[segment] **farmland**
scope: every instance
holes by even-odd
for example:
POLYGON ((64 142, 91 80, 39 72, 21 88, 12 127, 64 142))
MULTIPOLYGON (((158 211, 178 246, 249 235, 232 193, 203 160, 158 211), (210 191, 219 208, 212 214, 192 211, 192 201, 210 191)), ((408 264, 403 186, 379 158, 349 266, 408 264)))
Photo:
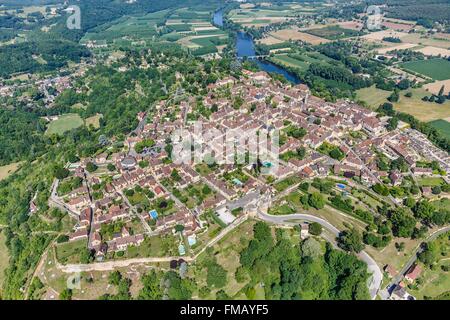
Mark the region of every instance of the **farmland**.
POLYGON ((336 25, 330 25, 332 26, 327 26, 322 28, 318 28, 306 30, 305 32, 315 36, 325 38, 330 40, 334 40, 346 38, 355 36, 359 35, 359 32, 355 30, 351 29, 346 29, 336 25))
POLYGON ((229 14, 229 18, 235 23, 239 24, 245 27, 253 26, 260 27, 275 23, 282 22, 293 18, 299 14, 309 14, 315 12, 320 5, 306 7, 294 4, 285 3, 285 4, 255 7, 247 6, 232 10, 229 14))
POLYGON ((330 60, 329 58, 318 53, 312 52, 299 52, 301 53, 283 54, 274 55, 276 56, 272 60, 274 63, 284 65, 295 68, 299 69, 303 71, 307 70, 310 64, 313 63, 326 62, 330 60))
MULTIPOLYGON (((423 96, 429 96, 429 92, 422 88, 416 88, 418 89, 407 90, 412 93, 412 97, 408 98, 403 95, 407 92, 405 91, 400 93, 400 98, 399 102, 393 103, 395 110, 413 115, 413 116, 422 121, 427 122, 440 119, 444 119, 450 117, 450 101, 440 104, 422 101, 423 96)), ((391 92, 378 89, 374 86, 373 87, 361 89, 356 92, 358 100, 366 102, 369 106, 375 109, 382 103, 387 102, 387 98, 391 93, 391 92)))
POLYGON ((109 23, 107 25, 103 25, 86 34, 81 41, 81 43, 85 43, 89 41, 105 41, 109 43, 115 42, 120 39, 124 38, 144 40, 146 39, 150 40, 152 37, 157 35, 157 30, 156 25, 164 20, 168 11, 161 11, 141 16, 125 16, 109 23))
POLYGON ((428 60, 424 60, 408 62, 400 64, 400 66, 407 70, 422 74, 426 76, 430 77, 436 80, 443 80, 450 79, 450 61, 443 59, 432 59, 428 60))
POLYGON ((216 9, 212 7, 210 8, 204 8, 205 11, 193 11, 187 8, 179 9, 168 15, 165 24, 166 31, 170 31, 159 39, 177 43, 190 50, 195 55, 203 55, 218 52, 220 48, 227 44, 228 40, 228 35, 223 31, 212 25, 211 18, 213 11, 216 9))
POLYGON ((443 85, 444 87, 444 93, 447 94, 450 90, 450 79, 446 80, 440 81, 437 81, 423 86, 428 91, 433 94, 438 95, 438 94, 441 89, 443 85))
POLYGON ((280 42, 291 40, 298 41, 302 41, 315 45, 329 42, 329 40, 322 37, 317 36, 304 32, 302 32, 295 28, 287 28, 289 29, 284 29, 274 32, 270 33, 270 37, 280 40, 280 42))

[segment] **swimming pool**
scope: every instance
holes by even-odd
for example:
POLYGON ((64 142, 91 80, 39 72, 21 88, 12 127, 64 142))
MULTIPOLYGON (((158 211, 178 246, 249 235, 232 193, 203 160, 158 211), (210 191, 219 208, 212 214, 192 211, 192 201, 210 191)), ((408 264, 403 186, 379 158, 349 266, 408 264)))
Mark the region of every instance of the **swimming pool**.
POLYGON ((338 188, 343 190, 346 189, 347 186, 343 184, 339 183, 335 185, 338 187, 338 188))
POLYGON ((243 184, 239 179, 235 178, 232 180, 235 185, 242 186, 243 184))

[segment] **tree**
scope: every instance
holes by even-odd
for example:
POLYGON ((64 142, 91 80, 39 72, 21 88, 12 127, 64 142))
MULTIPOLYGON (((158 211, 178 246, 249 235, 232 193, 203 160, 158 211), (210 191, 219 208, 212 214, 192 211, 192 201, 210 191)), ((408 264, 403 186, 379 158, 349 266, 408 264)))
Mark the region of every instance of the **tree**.
POLYGON ((406 210, 402 208, 398 208, 391 213, 390 220, 392 223, 392 229, 394 236, 407 238, 411 237, 415 226, 416 226, 416 221, 413 216, 410 215, 406 210))
POLYGON ((432 192, 433 194, 438 195, 442 192, 442 190, 440 186, 436 186, 432 187, 432 192))
POLYGON ((93 173, 94 172, 98 169, 97 165, 93 164, 95 163, 89 162, 86 165, 86 169, 89 173, 93 173))
POLYGON ((216 294, 216 299, 219 300, 231 300, 231 297, 223 290, 219 290, 216 294))
POLYGON ((178 224, 175 226, 175 231, 180 233, 184 231, 184 225, 178 224))
POLYGON ((323 254, 321 245, 318 241, 311 237, 305 240, 304 240, 301 246, 302 257, 309 257, 313 259, 314 260, 321 256, 323 254))
POLYGON ((445 103, 446 99, 446 97, 441 95, 439 95, 436 100, 436 103, 441 104, 445 103))
POLYGON ((171 178, 176 182, 178 182, 182 180, 182 179, 177 170, 175 169, 173 169, 171 173, 171 178))
POLYGON ((423 200, 419 202, 418 202, 413 210, 414 214, 414 216, 425 221, 429 221, 433 214, 435 210, 435 207, 427 200, 423 200))
POLYGON ((319 223, 315 222, 309 224, 309 233, 313 235, 318 236, 322 233, 322 227, 319 223))
POLYGON ((107 166, 107 169, 111 172, 115 171, 116 169, 116 168, 113 164, 109 163, 107 166))
POLYGON ((399 242, 401 243, 396 242, 395 245, 396 249, 400 252, 403 252, 405 248, 405 243, 403 242, 399 242))
POLYGON ((68 161, 72 163, 78 163, 76 162, 80 161, 79 157, 78 157, 74 154, 70 154, 68 157, 68 161))
POLYGON ((434 225, 442 226, 450 222, 450 211, 444 210, 440 210, 442 211, 438 211, 434 212, 430 220, 431 223, 436 224, 434 225))
POLYGON ((84 264, 87 264, 93 261, 94 257, 93 252, 89 249, 85 248, 87 249, 82 250, 80 256, 80 262, 84 264))
POLYGON ((398 125, 398 121, 399 122, 397 117, 394 117, 390 118, 386 127, 388 131, 392 131, 396 129, 398 125))
POLYGON ((60 180, 67 178, 69 176, 70 172, 69 170, 60 166, 56 166, 54 170, 54 174, 55 178, 59 179, 60 180))
POLYGON ((437 244, 435 241, 423 244, 423 251, 417 255, 419 260, 420 261, 426 265, 431 265, 437 261, 439 254, 439 249, 437 244))
POLYGON ((400 98, 400 96, 397 90, 395 90, 387 99, 389 100, 387 101, 394 102, 398 102, 400 98))
POLYGON ((364 245, 361 234, 354 228, 350 229, 348 229, 340 233, 338 237, 338 246, 344 250, 346 251, 359 253, 363 250, 365 246, 364 245))
POLYGON ((402 79, 397 85, 397 87, 401 90, 405 90, 409 88, 411 84, 411 82, 407 79, 402 79))
POLYGON ((425 226, 421 226, 420 228, 415 227, 413 231, 412 238, 413 239, 417 239, 424 238, 428 230, 429 229, 425 226))
POLYGON ((246 281, 247 277, 247 273, 243 267, 241 266, 237 268, 235 274, 235 278, 238 283, 242 283, 246 281))
POLYGON ((389 194, 389 190, 385 185, 378 183, 371 188, 375 191, 375 192, 383 196, 388 196, 389 194))
POLYGON ((122 280, 122 276, 120 272, 118 271, 114 271, 108 276, 108 280, 109 284, 118 286, 121 280, 122 280))
POLYGON ((342 160, 345 156, 345 154, 339 148, 335 148, 331 150, 329 154, 331 158, 338 160, 342 160))
POLYGON ((298 158, 302 160, 303 159, 305 158, 306 154, 306 149, 303 147, 299 147, 301 148, 297 148, 296 151, 298 158))
POLYGON ((387 102, 383 104, 376 110, 379 112, 391 117, 395 115, 395 111, 392 103, 387 102))
POLYGON ((221 288, 225 286, 227 282, 227 271, 214 260, 215 261, 209 261, 207 264, 207 278, 206 278, 208 286, 217 288, 221 288))
POLYGON ((60 293, 59 298, 61 300, 72 300, 72 295, 73 293, 71 289, 65 288, 67 289, 65 289, 60 293))
POLYGON ((160 286, 160 280, 158 276, 154 270, 153 270, 148 274, 144 275, 141 280, 143 287, 140 291, 139 294, 138 299, 143 300, 161 300, 162 298, 163 293, 160 286))
POLYGON ((164 276, 164 285, 167 291, 167 298, 175 300, 189 300, 192 295, 192 285, 189 279, 182 279, 177 273, 173 271, 168 271, 164 276))
POLYGON ((318 210, 323 209, 325 205, 325 200, 323 196, 319 193, 312 193, 309 197, 309 202, 308 200, 309 205, 313 207, 318 210))
POLYGON ((404 205, 410 208, 413 208, 416 204, 416 203, 415 199, 411 197, 407 197, 404 201, 404 205))
POLYGON ((210 187, 209 186, 205 184, 202 189, 202 193, 205 195, 209 195, 212 191, 210 187))

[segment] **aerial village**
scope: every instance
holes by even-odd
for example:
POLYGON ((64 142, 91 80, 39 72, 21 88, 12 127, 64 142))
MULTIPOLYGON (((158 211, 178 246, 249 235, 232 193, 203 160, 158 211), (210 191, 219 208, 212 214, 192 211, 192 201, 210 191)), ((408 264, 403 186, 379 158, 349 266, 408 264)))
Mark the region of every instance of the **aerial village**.
MULTIPOLYGON (((385 129, 390 117, 379 117, 377 113, 345 99, 330 103, 312 95, 306 85, 287 85, 274 80, 266 72, 253 72, 244 70, 241 79, 230 77, 220 80, 208 87, 208 93, 201 103, 206 109, 215 110, 207 117, 199 116, 204 131, 213 128, 223 133, 231 129, 252 130, 267 134, 278 129, 280 133, 279 154, 271 154, 262 166, 268 169, 259 175, 253 162, 242 165, 214 163, 177 164, 170 160, 171 133, 176 129, 193 130, 193 122, 189 116, 196 111, 195 98, 189 99, 176 106, 160 102, 150 114, 138 113, 138 128, 124 140, 120 152, 105 152, 66 166, 73 173, 68 179, 78 178, 81 186, 65 194, 57 191, 62 181, 55 180, 50 203, 69 213, 77 222, 68 241, 87 240, 88 246, 95 254, 96 261, 105 261, 110 253, 122 252, 128 248, 140 246, 146 237, 168 234, 181 234, 188 240, 188 244, 181 240, 176 244, 179 256, 188 255, 188 245, 194 246, 200 234, 208 232, 208 227, 201 215, 211 214, 225 226, 232 226, 234 221, 246 215, 259 214, 261 202, 266 201, 265 211, 270 207, 270 199, 277 194, 273 184, 294 177, 303 181, 318 178, 337 177, 362 188, 369 188, 377 184, 400 185, 405 178, 418 179, 438 175, 431 168, 416 165, 425 162, 436 161, 444 172, 450 172, 450 160, 448 154, 434 146, 424 135, 401 122, 392 130, 385 129), (376 162, 381 156, 393 160, 400 158, 407 162, 409 171, 381 171, 376 162), (238 109, 230 103, 230 97, 239 97, 238 109), (175 111, 175 118, 167 116, 175 111), (298 149, 304 149, 300 157, 298 149), (291 134, 294 129, 299 134, 291 134)), ((430 187, 422 187, 419 196, 428 197, 433 193, 430 187)), ((446 174, 438 176, 448 184, 450 177, 446 174)), ((402 199, 390 196, 393 202, 402 203, 402 199)), ((210 149, 205 149, 202 157, 212 153, 210 149)), ((194 141, 207 142, 194 137, 194 141)))

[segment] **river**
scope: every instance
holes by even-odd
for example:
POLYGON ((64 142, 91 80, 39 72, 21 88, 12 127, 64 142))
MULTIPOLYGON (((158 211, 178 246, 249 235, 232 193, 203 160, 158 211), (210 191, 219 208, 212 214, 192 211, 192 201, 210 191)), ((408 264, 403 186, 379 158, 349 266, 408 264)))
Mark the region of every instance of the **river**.
MULTIPOLYGON (((237 57, 240 58, 252 57, 256 56, 253 38, 249 34, 241 31, 237 32, 236 39, 236 49, 237 57)), ((294 74, 288 71, 282 67, 265 60, 258 59, 254 59, 259 68, 264 71, 271 73, 275 73, 281 75, 286 79, 291 82, 295 84, 301 83, 300 79, 294 74)), ((223 27, 223 10, 219 10, 214 13, 213 20, 214 24, 220 27, 223 27)))

